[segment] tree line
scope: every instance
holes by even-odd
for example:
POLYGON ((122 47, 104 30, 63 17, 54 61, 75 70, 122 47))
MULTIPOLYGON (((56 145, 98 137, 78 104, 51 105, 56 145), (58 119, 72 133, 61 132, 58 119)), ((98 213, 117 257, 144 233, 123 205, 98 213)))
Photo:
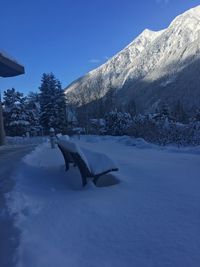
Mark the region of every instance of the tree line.
MULTIPOLYGON (((6 134, 10 136, 22 136, 28 133, 32 136, 36 136, 49 134, 49 130, 51 127, 55 129, 56 133, 71 134, 75 133, 76 131, 89 134, 114 135, 126 135, 143 138, 147 141, 162 145, 170 144, 187 145, 200 145, 200 111, 198 108, 195 114, 189 115, 184 109, 180 101, 176 102, 171 109, 165 102, 155 112, 143 114, 138 113, 134 100, 131 100, 127 106, 120 107, 117 103, 115 90, 112 87, 105 99, 99 99, 99 90, 95 93, 97 94, 96 101, 88 105, 86 99, 82 98, 82 105, 76 107, 71 105, 66 98, 60 82, 53 73, 43 73, 38 93, 31 92, 26 96, 12 88, 5 91, 3 99, 3 111, 6 134)), ((97 89, 101 86, 99 83, 97 89)))
POLYGON ((52 127, 58 132, 65 132, 67 128, 66 111, 66 104, 65 95, 60 82, 53 73, 44 73, 41 80, 41 84, 39 88, 39 93, 30 92, 26 97, 24 94, 17 91, 14 88, 6 90, 3 97, 3 113, 5 130, 7 135, 12 136, 21 136, 27 133, 34 136, 48 134, 50 128, 52 127))

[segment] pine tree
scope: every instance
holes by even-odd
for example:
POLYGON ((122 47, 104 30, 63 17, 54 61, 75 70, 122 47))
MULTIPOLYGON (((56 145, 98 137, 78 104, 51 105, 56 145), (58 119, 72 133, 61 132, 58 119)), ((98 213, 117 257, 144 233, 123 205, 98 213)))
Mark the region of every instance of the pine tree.
POLYGON ((200 122, 200 109, 196 109, 196 111, 193 117, 193 120, 196 121, 200 122))
POLYGON ((27 97, 26 102, 26 111, 29 118, 30 126, 30 133, 32 136, 41 135, 40 117, 40 109, 39 98, 39 94, 34 92, 30 92, 27 97))
POLYGON ((7 134, 13 136, 20 136, 24 134, 29 130, 30 124, 27 112, 26 111, 26 99, 23 95, 23 94, 17 91, 13 88, 4 92, 4 100, 3 104, 4 110, 3 110, 5 121, 5 129, 7 134))
POLYGON ((114 89, 111 85, 106 95, 105 104, 105 108, 107 112, 112 112, 110 111, 116 110, 116 92, 115 87, 114 89))
POLYGON ((130 100, 127 106, 127 111, 132 117, 136 115, 136 110, 137 112, 136 108, 136 104, 133 98, 132 100, 130 100))
POLYGON ((161 106, 160 110, 159 114, 160 113, 159 115, 161 119, 165 120, 166 118, 169 119, 170 117, 170 110, 168 105, 166 104, 168 103, 163 103, 161 106))
POLYGON ((39 97, 41 112, 40 117, 40 121, 45 133, 48 133, 49 129, 49 128, 53 127, 56 131, 57 132, 64 132, 66 129, 66 107, 64 91, 62 90, 60 81, 56 79, 53 73, 48 74, 44 73, 42 77, 40 89, 40 97, 39 97))
POLYGON ((181 102, 180 101, 179 99, 175 104, 173 108, 173 109, 172 113, 175 118, 176 121, 179 122, 186 122, 187 120, 187 116, 183 106, 181 102))

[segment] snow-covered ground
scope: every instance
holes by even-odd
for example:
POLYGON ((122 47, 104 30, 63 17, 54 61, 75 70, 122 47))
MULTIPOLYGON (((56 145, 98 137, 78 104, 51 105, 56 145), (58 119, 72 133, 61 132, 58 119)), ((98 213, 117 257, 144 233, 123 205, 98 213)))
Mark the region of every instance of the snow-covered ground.
POLYGON ((34 144, 39 144, 43 142, 49 138, 47 136, 41 137, 11 137, 7 136, 6 139, 7 146, 8 145, 24 145, 29 144, 27 145, 34 144))
POLYGON ((14 185, 13 179, 11 178, 15 172, 15 171, 20 163, 22 158, 28 153, 34 149, 35 145, 21 145, 18 144, 14 145, 10 145, 0 146, 0 267, 10 267, 14 266, 15 259, 14 261, 15 250, 19 240, 19 233, 18 229, 14 225, 14 214, 9 214, 8 209, 6 203, 5 194, 11 191, 14 185))
POLYGON ((83 147, 106 154, 115 161, 119 168, 119 172, 113 174, 115 178, 109 175, 107 179, 111 181, 118 181, 113 186, 95 187, 91 182, 82 190, 80 176, 78 170, 72 167, 68 172, 64 172, 64 161, 59 150, 50 148, 48 144, 43 144, 37 147, 35 151, 26 156, 15 178, 16 182, 15 190, 7 195, 10 211, 17 214, 16 224, 21 230, 21 240, 18 252, 19 267, 66 267, 114 267, 150 267, 200 267, 200 167, 199 148, 183 150, 172 148, 160 148, 144 142, 140 139, 136 140, 125 137, 117 138, 88 136, 75 141, 83 147))

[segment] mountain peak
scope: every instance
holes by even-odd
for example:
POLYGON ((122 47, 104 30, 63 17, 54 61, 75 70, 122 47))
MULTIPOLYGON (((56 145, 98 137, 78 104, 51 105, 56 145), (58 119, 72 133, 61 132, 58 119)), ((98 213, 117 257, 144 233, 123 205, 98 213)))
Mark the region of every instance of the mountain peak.
POLYGON ((192 26, 196 27, 196 25, 200 23, 200 5, 199 5, 195 7, 190 9, 176 17, 172 22, 172 23, 169 25, 173 27, 177 25, 183 24, 184 27, 187 26, 185 27, 190 26, 188 27, 192 26))
POLYGON ((146 28, 142 33, 143 34, 154 34, 156 32, 151 30, 147 28, 146 28))
POLYGON ((140 38, 142 37, 147 38, 153 39, 155 38, 163 32, 165 30, 155 31, 151 30, 146 28, 146 29, 142 31, 142 33, 137 37, 140 38))
POLYGON ((189 17, 196 17, 199 21, 200 19, 200 5, 197 6, 186 11, 178 16, 173 20, 175 20, 179 18, 183 18, 184 16, 184 18, 188 16, 189 17))
POLYGON ((199 5, 195 7, 190 9, 184 13, 182 14, 188 14, 186 13, 195 15, 199 16, 200 19, 200 5, 199 5))
MULTIPOLYGON (((128 45, 105 63, 67 87, 66 93, 70 102, 76 104, 81 105, 81 97, 78 95, 85 95, 84 99, 87 104, 92 102, 97 99, 97 91, 98 93, 98 98, 106 98, 107 93, 112 89, 116 91, 116 101, 122 105, 127 105, 133 98, 141 111, 152 106, 158 102, 166 101, 165 97, 171 102, 175 101, 175 95, 185 101, 187 106, 190 101, 190 108, 194 108, 194 101, 198 107, 200 100, 200 92, 193 98, 187 87, 188 82, 187 79, 194 76, 200 65, 199 53, 200 49, 200 5, 189 10, 175 18, 167 29, 156 31, 146 29, 128 45), (170 88, 171 95, 168 90, 164 91, 163 88, 170 88), (178 93, 174 88, 178 88, 180 92, 178 93), (157 87, 151 85, 155 83, 157 87), (152 91, 147 89, 152 87, 152 91), (193 68, 196 63, 197 67, 193 68), (184 75, 180 74, 185 71, 184 75)), ((197 91, 199 80, 192 78, 190 85, 197 91)))

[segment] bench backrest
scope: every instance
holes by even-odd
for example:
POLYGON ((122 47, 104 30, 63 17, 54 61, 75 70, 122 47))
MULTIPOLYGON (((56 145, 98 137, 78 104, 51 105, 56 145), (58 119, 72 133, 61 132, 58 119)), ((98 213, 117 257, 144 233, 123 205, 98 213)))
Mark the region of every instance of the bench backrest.
POLYGON ((61 140, 57 142, 59 143, 58 144, 61 149, 62 152, 63 150, 63 154, 65 153, 69 155, 73 160, 74 162, 78 167, 81 173, 81 175, 83 175, 87 177, 90 177, 91 175, 91 171, 89 165, 89 164, 80 147, 76 144, 70 141, 65 140, 61 140))
POLYGON ((65 162, 66 170, 70 169, 69 168, 69 163, 74 163, 74 161, 72 157, 68 151, 61 146, 62 145, 57 144, 59 149, 60 149, 61 152, 64 158, 65 162))

